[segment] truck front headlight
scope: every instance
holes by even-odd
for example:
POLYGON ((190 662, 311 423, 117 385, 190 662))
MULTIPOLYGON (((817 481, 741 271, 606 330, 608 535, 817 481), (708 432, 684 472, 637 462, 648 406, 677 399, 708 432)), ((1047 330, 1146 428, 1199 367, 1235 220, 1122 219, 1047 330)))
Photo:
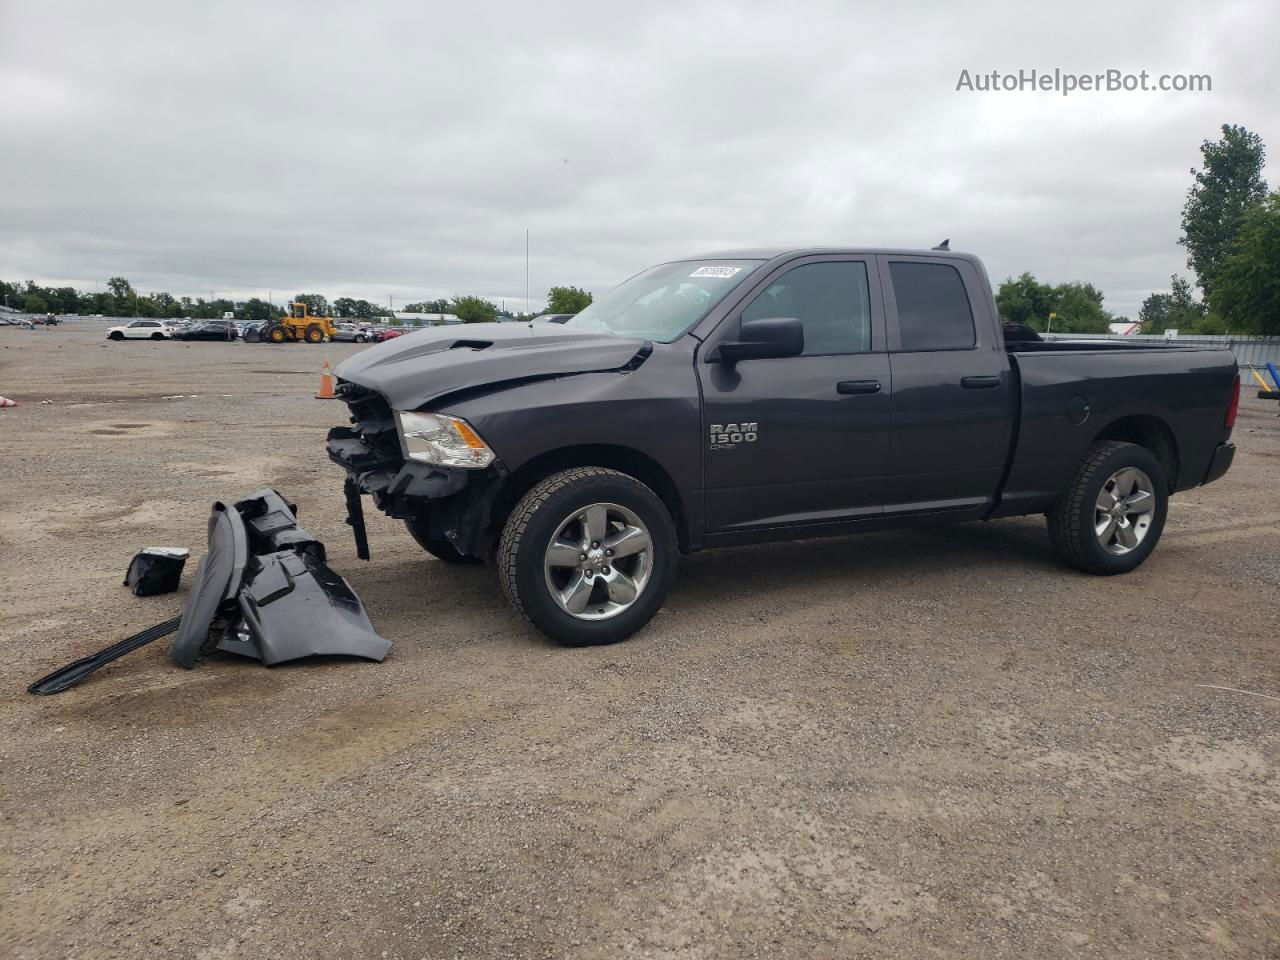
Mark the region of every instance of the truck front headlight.
POLYGON ((483 469, 496 458, 493 452, 470 425, 461 419, 440 414, 395 411, 402 450, 406 458, 440 466, 470 469, 483 469))

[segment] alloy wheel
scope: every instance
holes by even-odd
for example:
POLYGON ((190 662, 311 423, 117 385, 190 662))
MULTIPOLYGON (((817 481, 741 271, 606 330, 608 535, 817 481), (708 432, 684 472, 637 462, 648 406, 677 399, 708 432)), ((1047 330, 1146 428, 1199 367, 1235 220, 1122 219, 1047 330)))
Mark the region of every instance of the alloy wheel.
POLYGON ((615 503, 595 503, 575 511, 560 523, 545 552, 544 571, 546 585, 559 608, 577 619, 604 620, 615 616, 630 608, 644 591, 653 571, 653 546, 649 530, 634 511, 615 503))

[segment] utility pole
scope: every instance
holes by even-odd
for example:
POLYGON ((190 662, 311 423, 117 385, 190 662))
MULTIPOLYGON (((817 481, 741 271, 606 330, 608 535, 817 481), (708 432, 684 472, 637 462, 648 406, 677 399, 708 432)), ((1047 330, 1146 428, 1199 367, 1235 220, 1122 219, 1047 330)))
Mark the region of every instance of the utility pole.
POLYGON ((527 227, 526 234, 526 310, 531 313, 529 273, 529 231, 527 227))

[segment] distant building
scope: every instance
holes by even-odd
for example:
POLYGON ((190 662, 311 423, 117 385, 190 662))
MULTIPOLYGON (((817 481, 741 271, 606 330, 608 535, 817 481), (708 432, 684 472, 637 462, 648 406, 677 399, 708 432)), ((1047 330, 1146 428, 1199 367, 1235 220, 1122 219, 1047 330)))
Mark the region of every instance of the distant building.
POLYGON ((437 313, 423 313, 400 311, 393 311, 394 317, 404 325, 417 326, 432 326, 459 324, 463 321, 457 315, 437 313))
POLYGON ((1109 326, 1110 333, 1121 336, 1132 336, 1141 333, 1141 322, 1126 321, 1118 323, 1111 323, 1109 326))

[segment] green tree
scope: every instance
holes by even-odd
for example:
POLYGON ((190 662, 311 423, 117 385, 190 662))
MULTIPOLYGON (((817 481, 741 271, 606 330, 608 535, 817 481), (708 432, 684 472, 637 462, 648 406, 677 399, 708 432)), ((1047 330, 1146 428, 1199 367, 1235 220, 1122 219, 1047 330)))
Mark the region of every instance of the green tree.
POLYGON ((1280 335, 1280 193, 1273 193, 1264 200, 1245 213, 1228 255, 1219 269, 1210 298, 1213 312, 1222 318, 1230 329, 1261 335, 1280 335))
POLYGON ((409 304, 403 309, 407 312, 428 313, 445 313, 449 312, 449 304, 447 300, 443 298, 438 299, 409 304))
POLYGON ((1057 303, 1055 311, 1057 315, 1052 324, 1052 330, 1068 333, 1106 333, 1114 318, 1103 307, 1103 293, 1090 283, 1065 283, 1054 287, 1054 293, 1057 303))
POLYGON ((135 293, 130 283, 127 279, 120 277, 113 277, 107 281, 107 286, 112 296, 118 301, 130 301, 134 298, 135 293))
POLYGON ((328 314, 328 301, 323 295, 312 293, 299 293, 294 297, 294 301, 307 304, 309 312, 313 315, 320 316, 324 316, 328 314))
POLYGON ((273 308, 271 304, 257 297, 253 297, 237 305, 235 313, 238 320, 263 322, 273 316, 281 315, 282 311, 273 308))
POLYGON ((1160 334, 1169 328, 1182 331, 1207 332, 1204 328, 1207 312, 1203 303, 1196 301, 1190 283, 1184 278, 1176 274, 1171 276, 1171 293, 1152 293, 1142 304, 1139 314, 1139 320, 1142 325, 1142 332, 1148 334, 1160 334))
POLYGON ((995 297, 999 314, 1003 322, 1025 324, 1044 331, 1048 314, 1056 309, 1052 286, 1038 282, 1030 272, 1025 272, 1017 278, 1008 278, 1000 286, 995 297))
POLYGON ((1103 294, 1089 283, 1065 283, 1053 286, 1040 282, 1028 271, 1016 278, 1005 279, 996 293, 996 303, 1003 322, 1026 324, 1037 330, 1070 333, 1089 333, 1106 332, 1114 319, 1103 307, 1103 294), (1051 321, 1050 314, 1056 314, 1051 321))
POLYGON ((592 294, 585 290, 571 286, 556 286, 549 289, 546 313, 561 313, 576 314, 592 303, 592 294))
POLYGON ((355 299, 348 297, 342 297, 334 300, 332 304, 334 315, 341 318, 355 317, 355 299))
POLYGON ((496 321, 498 313, 497 307, 489 301, 477 296, 461 296, 453 299, 448 305, 448 309, 442 312, 451 313, 457 316, 465 323, 492 322, 496 321))
POLYGON ((1222 139, 1217 142, 1204 141, 1201 147, 1204 163, 1204 170, 1190 170, 1196 180, 1189 190, 1182 214, 1182 235, 1178 242, 1188 250, 1187 266, 1196 273, 1197 281, 1207 299, 1211 297, 1218 272, 1229 253, 1243 214, 1266 196, 1267 186, 1262 174, 1265 160, 1265 148, 1260 137, 1242 126, 1225 124, 1221 127, 1222 139))

